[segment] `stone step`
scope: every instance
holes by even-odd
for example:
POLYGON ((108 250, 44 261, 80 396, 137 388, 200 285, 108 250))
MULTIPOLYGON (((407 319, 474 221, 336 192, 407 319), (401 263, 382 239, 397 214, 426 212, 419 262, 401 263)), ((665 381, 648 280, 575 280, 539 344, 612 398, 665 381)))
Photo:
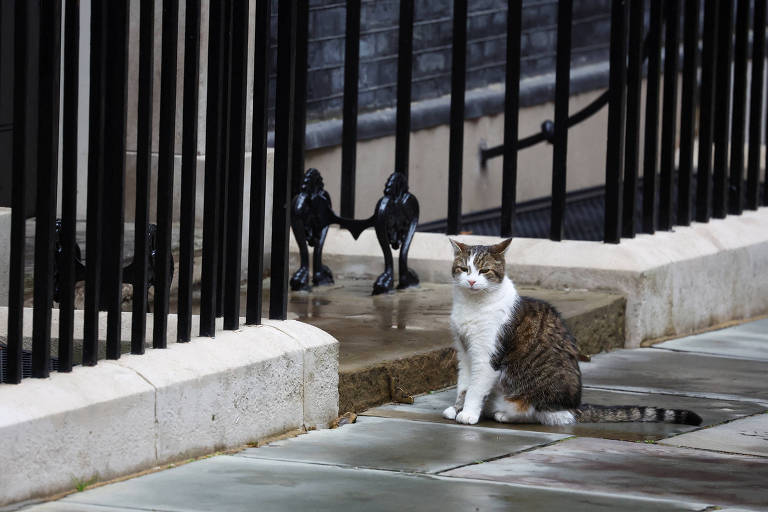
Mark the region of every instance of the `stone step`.
MULTIPOLYGON (((340 413, 351 411, 357 412, 394 400, 401 393, 412 395, 442 388, 456 383, 456 362, 449 325, 449 319, 452 301, 452 284, 422 283, 420 287, 377 296, 370 295, 372 279, 341 279, 331 286, 316 287, 310 292, 292 292, 289 298, 289 317, 320 327, 340 341, 340 413)), ((620 295, 605 292, 577 290, 553 290, 519 286, 519 293, 551 302, 560 311, 585 355, 623 347, 624 333, 625 299, 620 295)))

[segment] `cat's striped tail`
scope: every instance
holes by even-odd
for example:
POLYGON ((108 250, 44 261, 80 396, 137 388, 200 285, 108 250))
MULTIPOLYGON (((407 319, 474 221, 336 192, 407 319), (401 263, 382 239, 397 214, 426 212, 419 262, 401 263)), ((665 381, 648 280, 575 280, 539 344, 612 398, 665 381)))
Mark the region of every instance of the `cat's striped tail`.
POLYGON ((696 426, 702 424, 702 418, 693 411, 678 409, 669 409, 647 406, 607 406, 583 404, 575 411, 576 421, 580 423, 613 422, 661 422, 692 425, 696 426))

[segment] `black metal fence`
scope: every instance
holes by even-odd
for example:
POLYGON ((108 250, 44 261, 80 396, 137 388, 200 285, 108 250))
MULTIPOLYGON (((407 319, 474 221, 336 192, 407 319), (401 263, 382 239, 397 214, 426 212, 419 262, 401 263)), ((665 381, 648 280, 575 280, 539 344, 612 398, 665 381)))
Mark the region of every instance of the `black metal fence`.
MULTIPOLYGON (((171 278, 176 268, 171 249, 179 0, 162 0, 159 149, 156 226, 149 223, 152 129, 154 0, 140 1, 135 238, 134 262, 122 268, 127 107, 129 0, 91 1, 90 96, 78 99, 79 0, 19 0, 14 3, 14 107, 13 190, 24 192, 27 175, 37 175, 31 376, 47 377, 50 370, 52 307, 59 303, 57 371, 68 372, 73 367, 74 295, 75 282, 85 280, 83 365, 96 365, 100 344, 105 342, 107 359, 120 358, 122 283, 133 284, 131 353, 144 353, 149 288, 153 286, 153 348, 166 348, 171 278), (77 134, 79 101, 89 102, 88 189, 77 191, 77 134), (87 193, 86 257, 83 263, 76 240, 76 196, 87 193), (107 310, 106 339, 99 339, 98 311, 107 310), (62 192, 57 198, 60 149, 62 192), (55 218, 60 200, 61 222, 55 218), (63 104, 59 117, 61 80, 63 104)), ((542 124, 542 132, 520 139, 518 126, 522 1, 508 0, 504 145, 484 151, 482 159, 504 156, 499 235, 516 234, 517 152, 545 140, 553 145, 552 190, 549 237, 560 241, 567 212, 566 192, 568 129, 607 105, 604 241, 612 243, 635 235, 639 214, 643 233, 758 208, 761 193, 766 0, 612 0, 609 90, 581 112, 568 115, 573 1, 561 0, 558 6, 554 121, 542 124), (641 81, 647 80, 645 116, 640 115, 641 81), (677 95, 682 28, 682 97, 677 95), (642 180, 638 178, 640 151, 644 154, 642 180), (639 145, 640 129, 645 131, 645 147, 639 145)), ((214 336, 217 316, 224 316, 224 329, 239 328, 247 89, 249 5, 245 0, 210 1, 209 21, 203 228, 199 336, 214 336)), ((327 223, 340 221, 358 233, 366 221, 392 235, 382 241, 408 250, 419 205, 407 192, 413 47, 414 0, 400 0, 394 174, 380 203, 382 212, 400 211, 391 218, 354 221, 357 132, 361 0, 347 0, 341 179, 341 218, 330 214, 330 200, 300 228, 314 230, 321 249, 327 223)), ((278 2, 274 178, 269 317, 286 319, 289 282, 288 257, 292 199, 303 190, 309 0, 278 2)), ((178 262, 178 343, 191 340, 192 314, 199 60, 201 0, 185 0, 180 243, 178 262)), ((271 1, 256 1, 252 145, 247 275, 246 324, 261 323, 266 181, 271 1)), ((467 35, 467 0, 454 0, 448 186, 447 233, 461 230, 462 159, 467 35)), ((23 367, 24 262, 26 194, 13 193, 10 280, 5 382, 20 383, 23 367)), ((402 280, 409 270, 401 257, 401 288, 419 282, 415 275, 402 280)), ((307 174, 319 191, 315 197, 326 197, 318 174, 307 174)), ((388 280, 380 290, 392 289, 391 255, 388 280)))

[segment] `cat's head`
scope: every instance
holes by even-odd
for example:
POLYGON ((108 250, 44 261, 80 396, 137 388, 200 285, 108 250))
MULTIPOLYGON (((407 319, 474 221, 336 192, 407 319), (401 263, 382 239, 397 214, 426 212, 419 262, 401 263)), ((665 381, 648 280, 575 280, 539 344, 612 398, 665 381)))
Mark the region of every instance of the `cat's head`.
POLYGON ((452 267, 452 273, 455 285, 473 291, 490 291, 500 286, 505 276, 505 261, 504 254, 512 239, 505 240, 492 246, 478 245, 471 246, 450 239, 454 249, 454 259, 452 267))

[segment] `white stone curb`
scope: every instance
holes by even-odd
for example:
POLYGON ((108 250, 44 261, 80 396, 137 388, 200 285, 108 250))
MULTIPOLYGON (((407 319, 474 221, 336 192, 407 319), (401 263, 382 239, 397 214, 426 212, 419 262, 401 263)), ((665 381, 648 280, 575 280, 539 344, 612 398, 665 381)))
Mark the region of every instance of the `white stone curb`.
POLYGON ((116 361, 100 361, 96 367, 77 367, 69 374, 52 373, 50 379, 26 379, 19 385, 0 384, 0 505, 69 490, 94 477, 105 480, 179 460, 249 443, 268 436, 303 427, 325 428, 338 414, 338 342, 324 331, 296 321, 268 322, 264 325, 244 327, 239 330, 218 332, 215 339, 197 338, 186 344, 171 344, 164 350, 149 350, 143 355, 125 355, 116 361))

